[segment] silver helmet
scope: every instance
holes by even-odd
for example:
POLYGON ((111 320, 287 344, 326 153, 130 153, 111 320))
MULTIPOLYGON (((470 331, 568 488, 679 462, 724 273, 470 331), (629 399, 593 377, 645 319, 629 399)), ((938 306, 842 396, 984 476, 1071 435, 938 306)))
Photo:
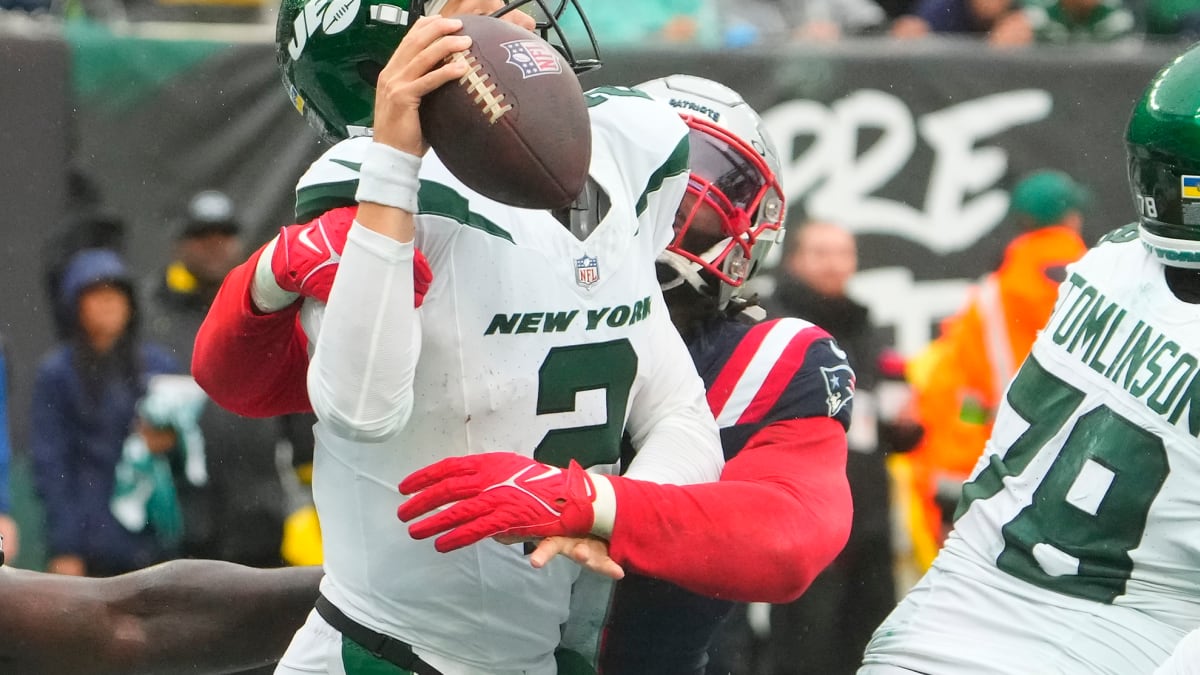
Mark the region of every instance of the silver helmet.
POLYGON ((635 88, 675 108, 690 127, 690 177, 686 195, 676 215, 674 240, 658 258, 662 288, 666 291, 686 283, 702 294, 715 297, 721 310, 738 296, 769 250, 782 237, 786 202, 778 177, 780 170, 778 155, 759 115, 734 90, 711 80, 688 75, 673 75, 641 83, 635 88))

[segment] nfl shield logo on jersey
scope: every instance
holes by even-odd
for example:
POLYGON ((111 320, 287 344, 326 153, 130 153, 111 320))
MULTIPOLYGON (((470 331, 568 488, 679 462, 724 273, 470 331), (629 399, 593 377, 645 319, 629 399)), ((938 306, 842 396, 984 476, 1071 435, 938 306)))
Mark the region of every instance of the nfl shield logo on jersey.
POLYGON ((577 284, 586 288, 591 286, 598 282, 599 278, 598 267, 598 259, 595 257, 590 257, 585 254, 580 258, 574 260, 575 274, 577 284))
POLYGON ((555 74, 561 72, 561 67, 557 54, 545 43, 534 40, 519 40, 501 44, 508 53, 506 62, 515 66, 521 70, 523 79, 546 74, 555 74))
POLYGON ((824 377, 827 393, 828 416, 833 417, 854 397, 854 377, 852 369, 847 365, 841 365, 832 368, 822 367, 820 369, 824 377))

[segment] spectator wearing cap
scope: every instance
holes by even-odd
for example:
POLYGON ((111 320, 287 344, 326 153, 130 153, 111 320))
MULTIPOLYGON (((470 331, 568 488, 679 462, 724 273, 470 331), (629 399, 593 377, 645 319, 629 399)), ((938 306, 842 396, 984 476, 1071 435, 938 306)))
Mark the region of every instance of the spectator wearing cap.
MULTIPOLYGON (((184 520, 183 553, 190 557, 205 557, 261 567, 282 565, 280 552, 286 496, 276 462, 276 449, 285 428, 281 419, 247 419, 208 403, 200 414, 199 425, 204 441, 208 483, 200 487, 176 480, 184 520)), ((170 262, 142 282, 141 291, 149 336, 169 346, 180 362, 190 367, 195 336, 226 274, 244 258, 243 227, 231 198, 220 190, 202 190, 189 199, 175 227, 175 242, 170 262)))
POLYGON ((114 471, 134 422, 136 402, 144 395, 150 376, 178 372, 178 366, 164 347, 142 340, 138 334, 138 308, 128 270, 116 252, 106 249, 85 249, 72 256, 63 271, 59 302, 71 310, 73 319, 67 336, 43 357, 36 372, 31 413, 31 450, 36 488, 45 510, 49 572, 103 577, 118 574, 162 561, 174 553, 164 549, 151 531, 133 532, 120 525, 108 508, 115 484, 114 471))
POLYGON ((916 398, 917 413, 926 433, 909 457, 913 467, 913 491, 918 497, 924 532, 914 532, 914 539, 924 539, 934 553, 950 526, 963 482, 975 464, 991 432, 994 413, 1002 399, 1004 388, 1030 351, 1035 338, 1052 313, 1059 284, 1066 279, 1065 267, 1085 254, 1086 248, 1081 236, 1083 210, 1091 199, 1087 190, 1064 172, 1040 169, 1023 177, 1011 191, 1009 219, 1020 233, 1007 245, 1001 265, 974 286, 963 309, 943 322, 940 336, 909 362, 907 374, 916 398))
POLYGON ((173 258, 166 267, 144 284, 142 289, 145 301, 147 335, 169 347, 181 363, 190 364, 194 337, 224 277, 243 257, 243 243, 240 237, 241 226, 237 219, 232 201, 225 193, 214 190, 205 190, 191 197, 182 216, 175 225, 176 234, 173 258))

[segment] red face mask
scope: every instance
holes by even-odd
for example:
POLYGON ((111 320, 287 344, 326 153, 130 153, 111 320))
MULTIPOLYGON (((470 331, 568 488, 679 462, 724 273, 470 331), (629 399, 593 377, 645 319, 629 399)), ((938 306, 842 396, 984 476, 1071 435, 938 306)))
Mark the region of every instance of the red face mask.
POLYGON ((776 177, 760 154, 752 147, 727 131, 705 119, 690 116, 686 120, 690 128, 690 177, 686 195, 676 216, 675 237, 667 249, 706 270, 719 281, 734 287, 740 287, 751 272, 752 250, 764 232, 779 230, 782 224, 782 190, 776 177), (764 209, 764 198, 773 193, 776 197, 764 209))

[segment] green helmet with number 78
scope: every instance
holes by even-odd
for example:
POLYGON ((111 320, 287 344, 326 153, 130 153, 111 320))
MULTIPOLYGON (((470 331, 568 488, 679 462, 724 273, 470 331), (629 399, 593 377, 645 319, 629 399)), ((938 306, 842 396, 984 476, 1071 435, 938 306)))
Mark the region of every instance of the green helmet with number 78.
MULTIPOLYGON (((422 16, 440 14, 450 0, 281 0, 276 33, 277 59, 289 98, 297 109, 325 138, 335 141, 362 134, 372 126, 376 82, 381 71, 413 23, 422 16)), ((491 15, 500 16, 511 11, 525 11, 535 19, 537 33, 560 51, 578 74, 600 66, 598 50, 589 24, 577 0, 508 0, 491 15), (578 42, 587 42, 581 51, 573 48, 567 33, 584 36, 578 42), (575 31, 565 30, 559 20, 567 16, 575 31)))
POLYGON ((1139 236, 1145 247, 1166 266, 1200 268, 1200 116, 1200 46, 1190 49, 1162 68, 1150 83, 1133 109, 1126 133, 1130 185, 1139 215, 1139 236))

